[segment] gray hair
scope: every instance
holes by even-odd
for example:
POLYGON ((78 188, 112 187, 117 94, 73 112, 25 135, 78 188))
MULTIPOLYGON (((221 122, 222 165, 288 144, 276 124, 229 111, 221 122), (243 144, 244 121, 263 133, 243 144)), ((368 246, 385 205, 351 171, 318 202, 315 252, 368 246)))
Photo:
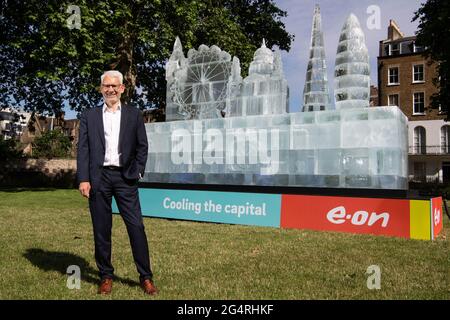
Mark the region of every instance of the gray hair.
POLYGON ((103 83, 103 80, 105 76, 114 77, 119 79, 121 85, 122 83, 123 85, 123 74, 120 72, 116 70, 111 70, 104 72, 104 73, 101 77, 101 83, 103 83))

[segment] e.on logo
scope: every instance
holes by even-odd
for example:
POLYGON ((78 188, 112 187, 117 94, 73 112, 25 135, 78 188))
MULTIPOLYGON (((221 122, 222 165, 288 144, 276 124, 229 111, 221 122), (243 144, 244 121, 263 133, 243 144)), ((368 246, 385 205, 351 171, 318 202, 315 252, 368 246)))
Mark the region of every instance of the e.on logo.
POLYGON ((406 238, 410 238, 410 201, 406 199, 394 199, 343 197, 311 196, 303 195, 283 195, 281 225, 284 228, 296 228, 318 230, 322 230, 363 234, 370 234, 392 236, 397 236, 406 238))
POLYGON ((379 214, 375 212, 370 213, 366 211, 357 211, 354 213, 347 213, 344 206, 339 206, 334 208, 327 213, 327 218, 331 223, 339 225, 339 224, 343 224, 348 221, 352 224, 358 226, 366 225, 369 226, 374 226, 378 221, 382 228, 386 228, 388 224, 390 216, 389 213, 385 212, 379 214))
POLYGON ((441 214, 440 210, 437 208, 435 208, 434 211, 434 225, 437 226, 438 226, 440 222, 441 214))

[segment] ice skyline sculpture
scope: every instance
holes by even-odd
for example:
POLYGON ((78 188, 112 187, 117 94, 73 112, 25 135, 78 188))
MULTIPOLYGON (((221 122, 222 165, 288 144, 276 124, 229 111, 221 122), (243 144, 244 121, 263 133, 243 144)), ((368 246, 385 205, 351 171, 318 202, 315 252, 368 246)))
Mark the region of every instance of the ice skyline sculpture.
POLYGON ((324 45, 324 39, 322 29, 322 22, 321 18, 320 7, 316 5, 314 12, 312 25, 310 51, 309 61, 307 67, 306 77, 303 94, 303 102, 302 111, 304 112, 330 110, 330 97, 328 84, 325 52, 324 45))
POLYGON ((335 88, 334 93, 336 110, 356 108, 365 108, 370 106, 370 68, 368 50, 365 43, 365 37, 363 31, 357 18, 354 14, 350 14, 343 27, 340 36, 335 65, 335 78, 334 82, 335 88))
POLYGON ((281 55, 277 50, 276 54, 266 47, 264 39, 261 47, 257 49, 249 68, 249 75, 243 80, 237 103, 231 104, 229 109, 226 113, 227 117, 241 116, 283 114, 288 112, 288 90, 287 81, 284 77, 282 68, 281 55))
POLYGON ((352 14, 345 23, 339 46, 337 60, 337 70, 343 70, 336 76, 337 92, 349 95, 340 100, 337 110, 286 113, 287 85, 284 78, 278 52, 274 54, 264 44, 255 54, 248 77, 241 80, 239 61, 217 47, 200 46, 198 51, 191 49, 185 59, 179 39, 175 41, 174 50, 167 64, 167 122, 145 124, 149 145, 149 153, 143 182, 197 184, 279 186, 386 189, 407 190, 408 173, 407 162, 408 149, 407 138, 407 118, 398 107, 380 107, 366 108, 368 101, 365 95, 366 83, 360 82, 370 75, 367 62, 368 57, 361 28, 352 14))

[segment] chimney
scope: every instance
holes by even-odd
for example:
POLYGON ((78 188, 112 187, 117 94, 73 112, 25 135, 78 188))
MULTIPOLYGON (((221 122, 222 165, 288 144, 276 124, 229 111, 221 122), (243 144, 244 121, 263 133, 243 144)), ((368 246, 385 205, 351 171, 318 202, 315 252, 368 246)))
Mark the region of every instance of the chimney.
POLYGON ((388 29, 388 40, 396 40, 404 37, 404 35, 401 31, 398 25, 395 21, 391 19, 390 22, 388 29))

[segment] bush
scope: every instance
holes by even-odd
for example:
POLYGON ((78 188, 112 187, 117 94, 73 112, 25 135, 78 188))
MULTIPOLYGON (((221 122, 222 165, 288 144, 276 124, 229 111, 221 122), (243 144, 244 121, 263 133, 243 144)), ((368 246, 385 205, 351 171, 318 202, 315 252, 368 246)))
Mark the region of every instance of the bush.
POLYGON ((11 139, 5 140, 3 136, 0 136, 0 162, 2 161, 13 160, 18 159, 24 157, 22 151, 20 151, 18 145, 18 141, 14 139, 11 139))
POLYGON ((55 129, 55 130, 43 132, 41 136, 36 138, 33 143, 33 157, 38 158, 61 158, 70 156, 71 144, 69 137, 65 136, 60 129, 55 129))
POLYGON ((425 197, 441 196, 445 199, 450 199, 450 185, 446 184, 432 183, 422 183, 410 182, 408 187, 412 190, 416 190, 420 196, 427 196, 425 197))

